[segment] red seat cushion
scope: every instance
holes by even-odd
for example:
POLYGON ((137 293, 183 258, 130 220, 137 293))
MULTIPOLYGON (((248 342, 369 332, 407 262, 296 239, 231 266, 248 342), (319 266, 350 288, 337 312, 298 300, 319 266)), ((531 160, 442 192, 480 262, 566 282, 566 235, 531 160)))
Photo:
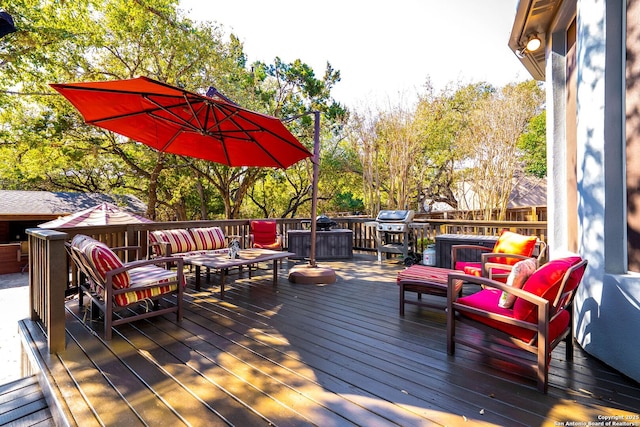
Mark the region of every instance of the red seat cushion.
MULTIPOLYGON (((580 262, 581 257, 569 257, 553 260, 549 262, 537 270, 525 283, 522 289, 528 292, 544 298, 553 303, 557 295, 565 273, 570 267, 580 262)), ((517 319, 533 323, 537 321, 537 314, 536 306, 532 303, 521 298, 517 298, 513 306, 514 316, 517 319)), ((570 291, 577 287, 585 270, 581 269, 573 274, 568 283, 565 292, 570 291)))
MULTIPOLYGON (((496 289, 489 288, 467 296, 456 299, 458 303, 493 313, 509 317, 514 318, 514 310, 499 307, 498 303, 501 295, 501 291, 496 289)), ((462 313, 466 316, 508 334, 525 342, 530 343, 532 339, 536 337, 536 332, 517 326, 507 324, 469 313, 462 313)), ((570 320, 570 313, 563 309, 562 311, 550 324, 549 329, 550 341, 554 340, 568 327, 570 320)), ((533 323, 537 323, 537 319, 534 319, 533 323)))
POLYGON ((472 262, 460 261, 455 263, 455 269, 462 271, 466 274, 472 275, 474 276, 481 277, 481 271, 482 271, 480 262, 472 262))
MULTIPOLYGON (((482 268, 480 262, 456 262, 456 270, 460 270, 467 274, 479 277, 483 276, 482 275, 482 268)), ((497 277, 493 277, 493 279, 501 282, 505 282, 510 272, 511 271, 507 270, 496 268, 492 268, 491 271, 492 275, 501 275, 497 277)))

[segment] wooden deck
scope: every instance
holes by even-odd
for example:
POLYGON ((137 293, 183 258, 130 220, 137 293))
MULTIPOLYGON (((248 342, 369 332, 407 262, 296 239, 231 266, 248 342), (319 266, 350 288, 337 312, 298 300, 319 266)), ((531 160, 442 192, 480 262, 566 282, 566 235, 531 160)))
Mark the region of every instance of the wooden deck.
POLYGON ((536 391, 534 378, 519 375, 518 368, 489 359, 460 345, 453 358, 446 353, 446 324, 443 310, 407 306, 405 318, 399 317, 398 288, 394 279, 402 266, 387 261, 380 266, 373 257, 359 256, 347 262, 323 263, 335 268, 339 281, 330 285, 289 284, 286 269, 281 269, 278 287, 271 286, 271 270, 254 271, 253 278, 232 275, 222 302, 215 284, 196 293, 191 275, 187 293, 184 320, 178 324, 173 315, 116 327, 112 341, 102 341, 102 322, 84 322, 76 300, 68 301, 66 351, 50 356, 40 328, 29 321, 22 321, 20 328, 40 365, 42 382, 48 383, 46 395, 56 397, 57 411, 65 415, 71 425, 91 426, 184 425, 288 426, 315 425, 326 427, 354 425, 369 426, 471 425, 528 426, 553 425, 557 422, 597 422, 608 416, 635 417, 640 407, 640 386, 591 358, 576 346, 574 362, 565 362, 563 343, 554 353, 548 395, 536 391))
POLYGON ((31 426, 37 426, 41 427, 50 426, 55 426, 54 422, 43 393, 35 375, 22 378, 0 386, 0 425, 31 426))

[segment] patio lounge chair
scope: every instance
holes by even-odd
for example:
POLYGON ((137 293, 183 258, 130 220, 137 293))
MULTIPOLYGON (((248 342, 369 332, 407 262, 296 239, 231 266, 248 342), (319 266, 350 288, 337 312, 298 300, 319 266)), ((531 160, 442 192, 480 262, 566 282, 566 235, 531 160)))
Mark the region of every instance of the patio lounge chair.
POLYGON ((83 297, 85 293, 91 300, 91 313, 93 317, 95 307, 104 313, 104 338, 109 341, 112 337, 112 327, 137 320, 175 312, 179 322, 182 318, 183 290, 185 283, 183 272, 183 262, 182 258, 163 257, 146 260, 123 263, 113 251, 119 249, 132 250, 132 247, 110 249, 105 244, 85 235, 80 234, 75 236, 71 242, 66 244, 67 250, 82 276, 79 285, 79 304, 83 306, 83 297), (167 264, 177 265, 177 270, 171 270, 158 266, 167 264), (130 308, 127 313, 117 317, 113 313, 130 308), (172 304, 167 297, 175 294, 176 302, 172 304), (160 307, 160 300, 164 300, 165 307, 160 307), (144 310, 140 313, 140 306, 144 305, 144 310))
POLYGON ((274 250, 282 250, 282 242, 281 237, 277 232, 277 225, 276 221, 260 220, 250 221, 250 247, 274 250))
POLYGON ((527 236, 506 230, 504 230, 499 237, 493 248, 476 245, 455 245, 451 247, 451 269, 458 270, 470 275, 485 277, 504 282, 515 263, 521 260, 534 257, 534 253, 537 247, 539 252, 535 258, 539 266, 543 262, 546 252, 547 244, 534 236, 527 236), (461 260, 462 251, 480 253, 479 259, 468 261, 461 260))
POLYGON ((523 283, 522 289, 485 278, 455 273, 448 275, 447 316, 447 350, 450 355, 454 354, 456 343, 462 344, 489 355, 529 369, 536 374, 538 391, 546 393, 548 386, 548 376, 552 350, 562 341, 566 341, 566 358, 571 361, 573 353, 573 330, 571 309, 573 298, 587 266, 587 261, 576 256, 552 260, 538 269, 529 277, 514 281, 523 283), (459 298, 456 288, 457 279, 486 286, 484 290, 459 298), (470 325, 484 333, 484 339, 476 333, 458 333, 460 323, 470 325), (512 307, 500 303, 503 293, 515 296, 512 307), (536 354, 535 360, 525 355, 522 351, 536 354))

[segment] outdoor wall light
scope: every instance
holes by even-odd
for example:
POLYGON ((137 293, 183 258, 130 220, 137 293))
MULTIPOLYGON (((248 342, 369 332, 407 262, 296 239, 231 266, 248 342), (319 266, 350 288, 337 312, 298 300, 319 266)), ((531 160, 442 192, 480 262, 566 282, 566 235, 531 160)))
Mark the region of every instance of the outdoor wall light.
POLYGON ((527 41, 525 45, 521 48, 515 51, 516 56, 520 58, 524 58, 528 53, 533 52, 540 48, 542 44, 541 40, 539 36, 534 34, 534 35, 530 36, 527 41))
POLYGON ((541 44, 541 42, 540 38, 536 35, 530 37, 526 44, 526 51, 531 52, 535 51, 540 48, 541 44))

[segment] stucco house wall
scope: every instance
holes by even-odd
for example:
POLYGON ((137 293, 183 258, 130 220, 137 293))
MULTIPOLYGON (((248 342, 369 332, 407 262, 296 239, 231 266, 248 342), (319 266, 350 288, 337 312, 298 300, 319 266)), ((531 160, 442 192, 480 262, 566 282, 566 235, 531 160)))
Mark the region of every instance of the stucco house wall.
MULTIPOLYGON (((640 104, 627 105, 627 69, 640 63, 640 55, 631 55, 627 50, 627 34, 631 34, 638 25, 638 19, 630 19, 638 2, 622 0, 570 0, 545 2, 545 7, 554 8, 543 22, 531 11, 543 4, 538 0, 520 0, 510 43, 512 49, 522 41, 518 39, 531 32, 540 32, 544 41, 544 73, 547 95, 548 216, 550 258, 556 257, 567 251, 576 251, 590 262, 574 304, 575 339, 587 352, 631 378, 640 381, 640 359, 634 351, 640 341, 640 274, 629 271, 629 253, 634 250, 630 245, 627 226, 636 214, 629 207, 627 179, 638 172, 627 161, 627 143, 640 139, 640 130, 626 125, 639 119, 640 104)), ((536 58, 530 57, 522 62, 536 78, 536 68, 530 64, 536 58)))

